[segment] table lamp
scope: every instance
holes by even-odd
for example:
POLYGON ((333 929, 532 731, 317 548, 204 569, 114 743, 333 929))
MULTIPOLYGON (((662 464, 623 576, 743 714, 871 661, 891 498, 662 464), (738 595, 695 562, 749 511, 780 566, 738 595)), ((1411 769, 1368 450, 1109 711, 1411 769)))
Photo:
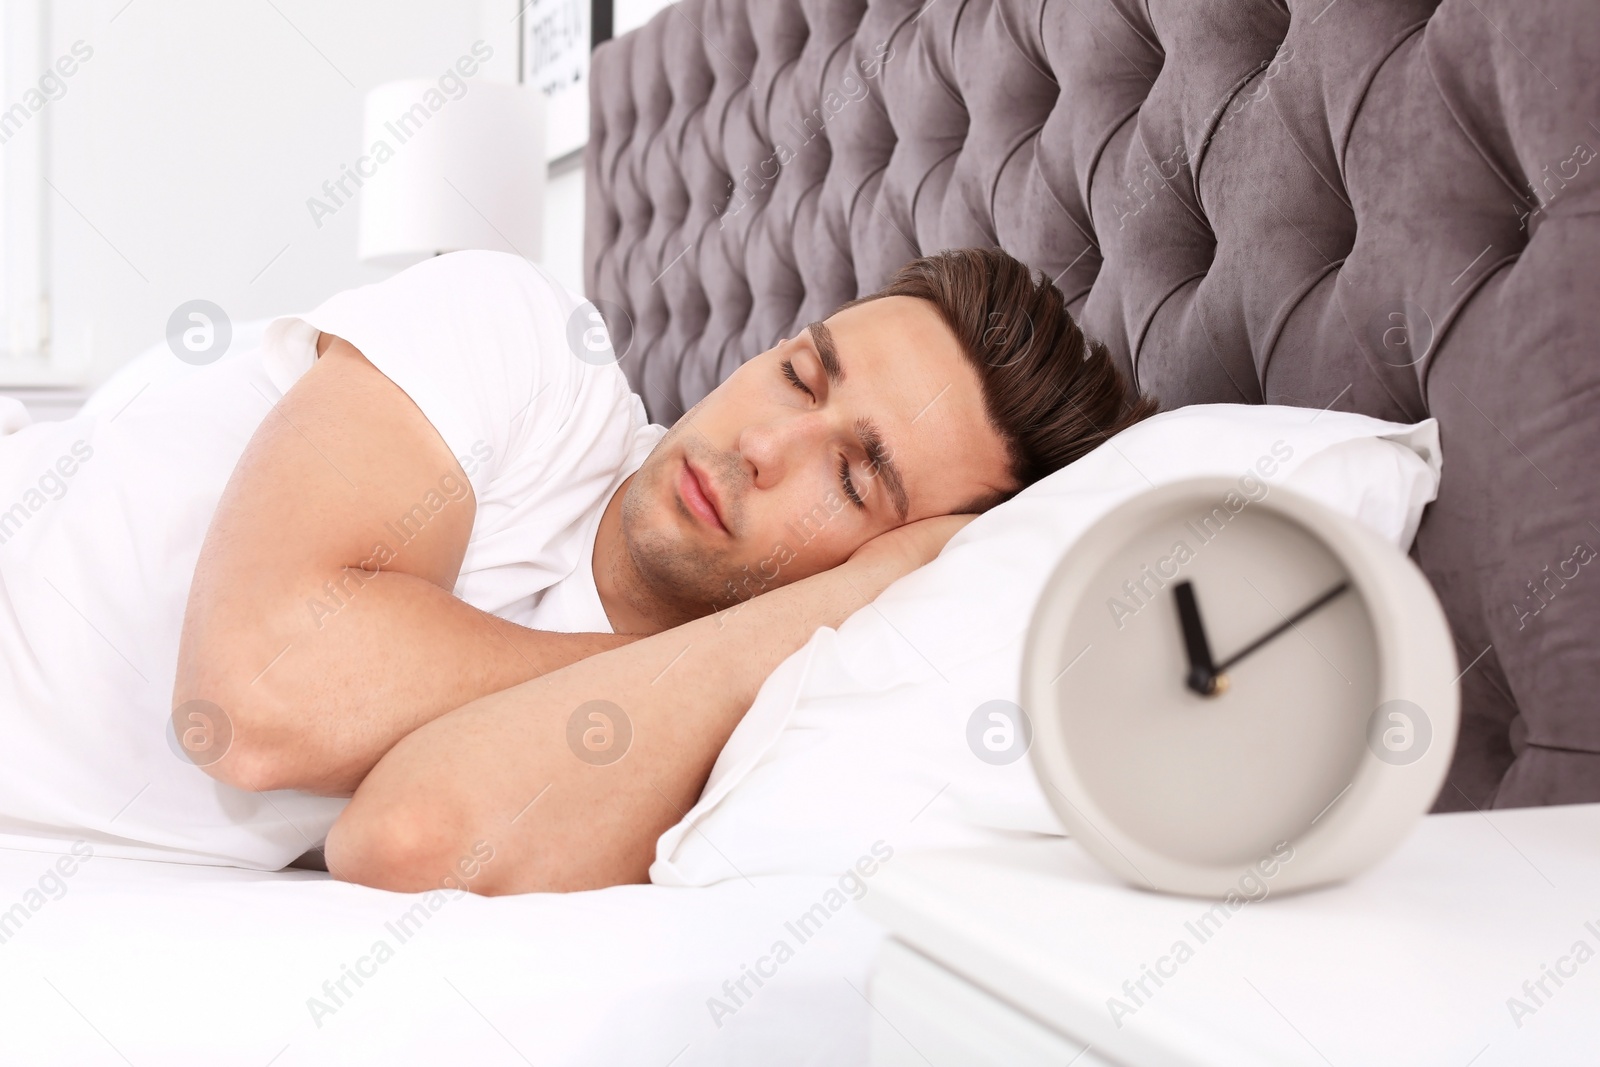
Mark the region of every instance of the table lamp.
POLYGON ((455 95, 446 93, 436 80, 416 79, 383 83, 367 93, 364 112, 364 155, 356 162, 361 186, 358 255, 364 262, 402 267, 443 252, 467 249, 496 249, 536 260, 542 256, 542 216, 546 177, 544 96, 536 88, 517 84, 455 80, 455 95))

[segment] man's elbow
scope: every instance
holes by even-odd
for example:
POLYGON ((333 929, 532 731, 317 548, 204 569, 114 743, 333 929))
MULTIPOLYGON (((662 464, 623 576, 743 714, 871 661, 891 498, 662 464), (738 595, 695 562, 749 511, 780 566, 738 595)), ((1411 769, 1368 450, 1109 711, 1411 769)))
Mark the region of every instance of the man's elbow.
POLYGON ((269 706, 254 694, 222 692, 219 700, 188 699, 176 704, 171 715, 171 740, 177 751, 217 781, 249 793, 296 789, 327 795, 349 795, 355 785, 346 783, 356 770, 319 761, 306 747, 304 736, 295 744, 287 733, 273 726, 285 718, 281 709, 269 706))
POLYGON ((216 780, 244 791, 257 792, 294 787, 282 781, 286 777, 284 763, 262 743, 264 732, 256 724, 260 719, 255 709, 238 700, 224 698, 223 702, 194 698, 176 702, 171 714, 171 738, 177 754, 187 759, 216 780))
POLYGON ((348 807, 329 831, 324 848, 324 853, 330 873, 339 880, 397 892, 414 892, 433 887, 423 873, 436 846, 423 827, 392 817, 356 818, 348 807))
POLYGON ((368 797, 351 803, 329 832, 324 851, 330 873, 340 880, 398 892, 420 892, 439 889, 470 892, 483 896, 517 895, 535 892, 569 892, 648 882, 648 863, 604 864, 584 863, 581 857, 567 856, 564 862, 539 862, 544 850, 526 840, 517 843, 467 820, 453 820, 433 806, 420 810, 404 802, 379 810, 368 797))
POLYGON ((213 763, 201 766, 204 771, 219 782, 245 792, 259 793, 294 787, 286 779, 277 761, 264 753, 251 752, 240 748, 233 750, 213 763))
POLYGON ((401 805, 368 815, 372 804, 351 803, 329 831, 324 849, 329 871, 336 879, 396 892, 418 892, 441 889, 492 895, 519 890, 503 888, 501 879, 493 877, 497 851, 493 843, 481 837, 467 842, 464 834, 448 831, 437 817, 401 805))

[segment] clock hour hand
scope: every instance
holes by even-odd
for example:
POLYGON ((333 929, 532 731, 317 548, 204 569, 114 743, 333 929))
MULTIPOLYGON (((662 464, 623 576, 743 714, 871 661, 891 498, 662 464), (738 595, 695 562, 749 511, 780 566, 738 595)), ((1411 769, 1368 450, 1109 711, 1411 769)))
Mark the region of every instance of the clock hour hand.
POLYGON ((1207 636, 1202 623, 1195 593, 1191 582, 1186 580, 1174 585, 1174 593, 1190 669, 1184 681, 1190 689, 1204 696, 1213 696, 1226 688, 1226 681, 1220 677, 1220 670, 1214 665, 1207 636))
POLYGON ((1285 618, 1283 622, 1257 639, 1216 667, 1218 673, 1226 670, 1291 628, 1296 624, 1349 589, 1349 582, 1344 580, 1303 607, 1291 616, 1285 618))

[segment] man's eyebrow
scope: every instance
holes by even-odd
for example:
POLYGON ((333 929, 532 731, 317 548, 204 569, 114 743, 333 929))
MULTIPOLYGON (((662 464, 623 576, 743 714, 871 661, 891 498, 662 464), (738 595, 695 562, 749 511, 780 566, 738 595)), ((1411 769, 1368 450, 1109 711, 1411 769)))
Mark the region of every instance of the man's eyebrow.
MULTIPOLYGON (((886 446, 876 425, 870 418, 862 417, 857 419, 855 426, 857 435, 874 476, 882 478, 892 498, 899 520, 905 522, 909 513, 909 500, 902 475, 891 456, 891 449, 886 446)), ((823 321, 815 321, 807 325, 825 374, 831 386, 845 381, 845 370, 840 360, 830 330, 823 321)))
POLYGON ((893 462, 889 450, 884 444, 880 433, 872 420, 861 416, 856 423, 856 432, 868 459, 869 466, 875 476, 882 478, 893 500, 899 521, 905 522, 909 513, 909 501, 901 474, 893 462))
POLYGON ((837 385, 845 379, 845 372, 839 359, 831 332, 823 321, 815 321, 808 324, 807 329, 810 333, 824 371, 830 385, 837 385))

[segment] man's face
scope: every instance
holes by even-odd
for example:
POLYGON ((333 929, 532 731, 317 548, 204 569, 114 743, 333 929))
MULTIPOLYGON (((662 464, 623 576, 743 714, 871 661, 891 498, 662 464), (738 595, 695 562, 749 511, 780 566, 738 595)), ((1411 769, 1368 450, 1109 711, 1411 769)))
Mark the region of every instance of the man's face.
POLYGON ((631 480, 622 505, 622 534, 635 564, 655 594, 696 616, 838 565, 868 539, 907 522, 946 514, 987 493, 1014 489, 1003 443, 986 419, 978 376, 931 302, 898 295, 847 308, 751 359, 675 424, 631 480))

